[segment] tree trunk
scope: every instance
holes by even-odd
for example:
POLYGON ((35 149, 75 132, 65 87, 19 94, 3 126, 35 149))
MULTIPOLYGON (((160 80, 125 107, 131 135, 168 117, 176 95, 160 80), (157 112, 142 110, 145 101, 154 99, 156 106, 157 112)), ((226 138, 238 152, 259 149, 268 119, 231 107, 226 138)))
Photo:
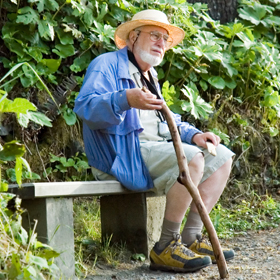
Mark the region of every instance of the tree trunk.
POLYGON ((187 0, 188 3, 198 3, 196 2, 204 3, 208 4, 209 11, 209 15, 215 20, 220 20, 220 23, 223 24, 230 22, 233 22, 234 20, 237 16, 237 0, 187 0))

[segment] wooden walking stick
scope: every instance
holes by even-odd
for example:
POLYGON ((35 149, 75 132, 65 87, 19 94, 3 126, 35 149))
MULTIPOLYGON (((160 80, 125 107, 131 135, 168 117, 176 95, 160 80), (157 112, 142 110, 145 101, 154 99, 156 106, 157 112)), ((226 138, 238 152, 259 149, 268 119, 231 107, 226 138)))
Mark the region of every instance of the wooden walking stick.
POLYGON ((161 111, 164 116, 167 122, 170 132, 175 150, 177 158, 179 169, 179 173, 178 182, 185 186, 191 195, 200 215, 206 229, 208 233, 210 241, 212 245, 217 264, 219 270, 220 278, 224 279, 228 277, 228 273, 227 266, 215 229, 208 214, 197 187, 194 184, 191 179, 187 162, 182 145, 181 139, 178 132, 177 126, 173 117, 170 110, 164 102, 161 111))
MULTIPOLYGON (((184 152, 182 144, 181 139, 178 132, 177 126, 169 108, 167 106, 165 102, 162 107, 161 112, 165 118, 169 128, 176 154, 179 168, 179 173, 178 182, 185 186, 191 195, 200 215, 206 229, 208 233, 210 241, 212 245, 215 258, 216 258, 217 264, 219 270, 220 278, 223 279, 227 278, 229 274, 228 273, 227 266, 216 232, 214 227, 208 214, 205 206, 202 200, 199 192, 197 188, 194 184, 191 179, 187 162, 184 152)), ((149 91, 144 87, 142 90, 145 91, 149 91)))

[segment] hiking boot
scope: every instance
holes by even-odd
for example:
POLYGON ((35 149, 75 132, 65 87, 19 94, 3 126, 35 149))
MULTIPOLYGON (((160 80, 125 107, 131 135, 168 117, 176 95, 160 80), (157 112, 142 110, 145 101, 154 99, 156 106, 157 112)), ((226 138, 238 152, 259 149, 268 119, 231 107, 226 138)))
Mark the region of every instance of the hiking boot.
MULTIPOLYGON (((208 240, 204 238, 199 234, 196 235, 197 239, 191 244, 186 246, 190 249, 190 250, 197 254, 205 256, 210 256, 212 263, 216 263, 216 261, 213 250, 212 246, 208 240)), ((226 262, 234 258, 234 251, 230 249, 222 249, 226 262)))
POLYGON ((158 247, 158 243, 156 243, 150 253, 150 269, 153 270, 171 271, 180 272, 190 272, 198 270, 211 264, 211 259, 209 256, 205 256, 197 255, 187 248, 181 243, 180 236, 179 234, 176 234, 171 242, 167 244, 165 248, 161 250, 158 247))

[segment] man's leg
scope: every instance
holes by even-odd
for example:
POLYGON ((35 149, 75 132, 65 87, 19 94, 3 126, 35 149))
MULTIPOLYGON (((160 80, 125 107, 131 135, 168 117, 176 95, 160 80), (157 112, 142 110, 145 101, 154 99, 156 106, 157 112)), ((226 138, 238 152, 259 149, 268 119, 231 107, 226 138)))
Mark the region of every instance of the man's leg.
MULTIPOLYGON (((201 234, 203 223, 197 210, 192 198, 186 188, 186 187, 177 182, 176 182, 169 191, 166 196, 166 209, 162 233, 159 243, 161 247, 166 243, 167 239, 171 240, 174 232, 179 230, 181 223, 188 208, 191 202, 191 207, 186 224, 182 233, 182 242, 186 244, 192 244, 196 239, 197 234, 201 234), (173 233, 171 229, 175 229, 173 233), (174 225, 171 225, 173 221, 174 225)), ((198 187, 202 199, 208 212, 209 213, 218 200, 224 189, 230 173, 232 161, 230 158, 228 161, 201 184, 198 187)), ((204 160, 203 156, 200 152, 190 161, 189 166, 190 175, 195 186, 197 186, 202 178, 204 167, 204 160)))
MULTIPOLYGON (((174 233, 180 233, 180 229, 181 223, 188 208, 192 200, 191 196, 185 186, 181 185, 178 181, 171 187, 166 196, 166 207, 164 219, 161 236, 159 242, 159 247, 164 248, 168 242, 173 239, 174 233)), ((195 185, 197 186, 201 179, 203 175, 204 163, 204 159, 202 153, 198 153, 189 163, 189 171, 192 179, 195 185)))
MULTIPOLYGON (((180 226, 186 211, 191 203, 192 199, 186 187, 176 182, 167 193, 166 200, 166 207, 165 216, 163 224, 162 233, 159 242, 156 243, 150 254, 151 263, 150 268, 153 269, 166 270, 181 271, 185 272, 198 270, 211 264, 211 259, 207 256, 203 256, 195 254, 181 243, 180 236, 180 226)), ((190 162, 189 165, 190 174, 196 186, 202 178, 204 165, 204 159, 202 153, 197 153, 190 162)))
MULTIPOLYGON (((212 246, 207 240, 202 238, 201 233, 203 227, 203 223, 195 205, 192 201, 190 211, 188 215, 186 223, 182 232, 182 242, 187 245, 189 249, 198 254, 207 255, 211 257, 213 263, 216 262, 212 246)), ((208 213, 209 213, 218 200, 224 189, 228 178, 230 173, 232 163, 232 159, 229 160, 217 170, 207 179, 202 183, 200 184, 198 188, 208 213)), ((234 258, 234 251, 230 249, 223 249, 224 256, 226 260, 230 260, 234 258)))
MULTIPOLYGON (((198 186, 199 191, 208 213, 209 213, 216 203, 221 195, 226 185, 230 173, 232 162, 231 157, 228 161, 212 174, 211 176, 198 186)), ((192 202, 185 226, 182 232, 182 241, 186 244, 192 244, 196 239, 197 234, 201 234, 201 231, 203 226, 203 222, 202 222, 199 214, 194 202, 192 202)))

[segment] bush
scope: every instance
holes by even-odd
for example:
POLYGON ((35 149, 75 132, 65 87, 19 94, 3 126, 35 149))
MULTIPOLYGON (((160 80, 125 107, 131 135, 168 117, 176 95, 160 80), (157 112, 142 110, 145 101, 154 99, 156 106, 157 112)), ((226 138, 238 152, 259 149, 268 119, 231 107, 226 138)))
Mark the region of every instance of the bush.
POLYGON ((23 211, 20 207, 20 201, 14 194, 2 193, 0 195, 0 273, 0 279, 58 279, 59 271, 53 261, 59 254, 53 250, 49 245, 43 244, 37 240, 37 235, 35 232, 35 226, 32 232, 28 233, 26 231, 21 225, 22 219, 21 215, 23 211))

